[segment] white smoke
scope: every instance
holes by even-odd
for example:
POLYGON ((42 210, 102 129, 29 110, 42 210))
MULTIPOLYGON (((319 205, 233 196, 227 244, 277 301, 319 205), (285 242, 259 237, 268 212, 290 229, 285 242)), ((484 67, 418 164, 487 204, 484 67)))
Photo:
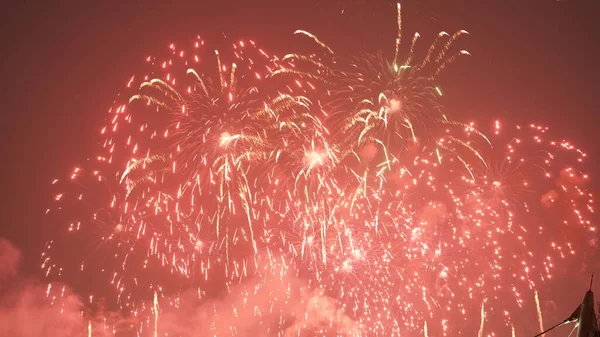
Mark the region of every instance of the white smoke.
MULTIPOLYGON (((257 277, 231 287, 222 297, 210 299, 199 298, 197 289, 184 291, 175 297, 159 297, 158 304, 157 336, 187 337, 208 336, 271 337, 345 336, 350 337, 360 336, 361 328, 343 312, 334 300, 319 292, 309 290, 306 282, 294 275, 282 274, 268 277, 257 277)), ((48 295, 48 285, 36 280, 24 278, 18 271, 22 253, 8 241, 0 239, 0 336, 39 337, 80 337, 89 335, 99 337, 112 336, 121 337, 134 336, 138 337, 155 336, 155 317, 152 310, 154 303, 144 303, 137 315, 124 318, 119 312, 100 312, 91 318, 85 307, 83 297, 76 294, 66 285, 52 284, 48 295)))
POLYGON ((227 295, 218 299, 207 301, 193 300, 198 297, 192 290, 180 297, 178 308, 160 309, 158 330, 171 336, 225 336, 258 337, 327 336, 342 336, 355 337, 360 335, 360 330, 350 317, 344 314, 333 300, 317 292, 308 290, 306 283, 294 276, 286 275, 282 276, 264 277, 253 279, 231 288, 227 295))
POLYGON ((52 305, 51 301, 46 297, 45 287, 40 283, 22 278, 19 274, 19 263, 21 259, 21 252, 7 240, 0 239, 0 336, 38 337, 53 336, 81 336, 85 325, 80 315, 82 304, 79 298, 66 289, 60 306, 52 305))
POLYGON ((21 259, 21 252, 17 249, 8 241, 0 238, 0 284, 4 282, 17 276, 18 272, 18 266, 21 259))

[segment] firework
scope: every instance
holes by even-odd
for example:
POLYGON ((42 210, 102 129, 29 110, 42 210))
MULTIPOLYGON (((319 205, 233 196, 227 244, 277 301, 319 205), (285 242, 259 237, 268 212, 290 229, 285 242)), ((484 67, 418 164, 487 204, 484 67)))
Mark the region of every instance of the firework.
MULTIPOLYGON (((408 166, 394 160, 386 181, 367 182, 368 176, 363 177, 355 193, 324 197, 320 203, 296 218, 304 224, 291 250, 306 263, 317 283, 335 298, 339 298, 343 309, 364 324, 374 317, 379 317, 369 332, 385 336, 391 327, 400 326, 400 330, 420 328, 424 317, 467 323, 472 302, 501 301, 487 312, 507 320, 510 313, 519 310, 525 303, 525 294, 551 279, 558 261, 571 258, 575 253, 573 241, 586 244, 586 237, 595 230, 590 221, 593 216, 593 198, 585 188, 588 177, 581 168, 587 155, 568 142, 547 139, 548 128, 531 125, 504 131, 496 121, 491 138, 483 140, 468 127, 460 137, 474 145, 479 141, 484 162, 467 150, 473 159, 459 158, 458 151, 450 152, 440 160, 435 154, 423 155, 408 166), (540 237, 547 244, 540 244, 540 237)), ((441 334, 458 333, 442 327, 441 334)), ((440 326, 429 324, 432 331, 440 326)))
POLYGON ((400 10, 398 6, 398 31, 393 58, 387 60, 382 53, 340 56, 311 33, 299 32, 315 40, 326 53, 320 58, 295 54, 280 58, 268 55, 252 41, 235 43, 229 52, 209 50, 198 37, 191 54, 172 45, 166 58, 148 57, 149 74, 130 78, 127 92, 110 112, 109 124, 104 129, 103 153, 95 158, 92 169, 75 169, 56 198, 62 213, 70 217, 67 236, 48 243, 43 266, 48 275, 73 274, 57 265, 57 254, 75 240, 78 251, 94 251, 83 259, 63 251, 67 264, 77 265, 79 274, 92 266, 102 271, 116 292, 119 303, 139 317, 148 316, 145 332, 159 335, 159 311, 166 307, 179 308, 185 290, 195 289, 200 303, 220 294, 241 293, 244 301, 205 313, 215 324, 194 332, 215 333, 227 325, 229 334, 239 334, 243 324, 218 317, 255 317, 261 326, 254 329, 268 335, 386 336, 414 333, 450 336, 461 334, 465 325, 483 334, 492 316, 510 326, 509 315, 525 305, 525 296, 553 277, 556 264, 578 253, 574 248, 592 231, 593 197, 586 188, 585 153, 565 140, 552 140, 547 128, 535 125, 505 127, 496 121, 490 130, 450 119, 441 113, 436 79, 446 67, 466 51, 452 51, 454 42, 467 32, 440 33, 417 63, 417 33, 402 58, 400 10), (472 314, 482 318, 473 324, 472 314), (292 301, 303 309, 291 308, 292 301))
POLYGON ((330 128, 338 130, 336 143, 347 155, 368 146, 386 146, 389 152, 398 153, 403 149, 414 147, 420 141, 423 145, 436 138, 440 125, 448 121, 441 111, 439 100, 441 92, 437 84, 438 77, 446 67, 462 55, 470 55, 465 50, 453 51, 454 42, 467 32, 462 30, 450 35, 444 32, 438 34, 423 57, 416 58, 420 34, 415 33, 404 58, 403 53, 400 4, 398 7, 398 30, 393 58, 386 57, 383 52, 371 53, 363 53, 357 56, 338 55, 328 46, 306 30, 295 33, 308 36, 327 52, 321 58, 313 55, 289 54, 284 59, 293 61, 298 67, 278 70, 274 74, 290 74, 325 84, 321 89, 322 108, 328 115, 327 122, 330 128))
MULTIPOLYGON (((251 256, 258 249, 254 223, 261 215, 260 207, 264 200, 255 201, 257 193, 262 192, 256 181, 264 177, 250 172, 249 164, 274 162, 290 150, 278 148, 275 135, 283 137, 292 130, 303 135, 311 124, 294 120, 296 115, 283 116, 283 110, 296 108, 300 111, 306 104, 302 98, 279 94, 272 100, 255 86, 270 69, 277 67, 277 59, 269 56, 251 42, 239 42, 233 45, 232 55, 236 62, 228 66, 218 52, 202 54, 203 41, 199 38, 194 44, 194 53, 185 53, 170 45, 170 54, 164 59, 148 57, 149 74, 142 76, 139 89, 135 88, 135 76, 126 85, 134 92, 128 102, 116 102, 110 113, 110 125, 103 128, 105 153, 96 158, 100 165, 108 166, 109 175, 94 170, 92 178, 101 181, 104 186, 68 194, 78 196, 74 202, 84 203, 87 207, 70 215, 78 218, 70 230, 79 231, 83 221, 93 224, 85 230, 96 231, 98 227, 107 232, 99 236, 100 240, 115 241, 120 251, 112 254, 123 259, 121 270, 114 273, 111 280, 120 293, 130 286, 144 283, 139 275, 127 278, 126 287, 122 274, 139 267, 168 266, 171 272, 188 277, 200 272, 206 280, 211 265, 222 264, 216 261, 227 260, 227 275, 240 274, 241 262, 229 260, 230 245, 236 245, 237 253, 249 248, 251 256), (217 69, 217 82, 190 67, 199 65, 204 58, 217 69)), ((71 177, 75 184, 90 185, 80 181, 80 169, 76 169, 71 177)), ((156 281, 151 281, 151 288, 159 287, 156 281)))

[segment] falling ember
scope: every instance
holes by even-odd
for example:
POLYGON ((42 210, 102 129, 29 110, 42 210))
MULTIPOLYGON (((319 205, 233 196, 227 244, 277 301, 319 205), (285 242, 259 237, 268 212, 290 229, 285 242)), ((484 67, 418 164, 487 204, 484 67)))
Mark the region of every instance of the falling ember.
POLYGON ((154 337, 158 337, 158 321, 159 317, 158 306, 158 296, 156 290, 154 293, 153 307, 154 319, 154 337))
MULTIPOLYGON (((544 331, 544 327, 542 314, 540 304, 537 288, 534 292, 535 303, 536 307, 537 319, 539 326, 540 331, 544 331)), ((543 337, 546 335, 544 334, 540 336, 543 337)))
POLYGON ((87 327, 88 333, 88 337, 92 337, 92 326, 91 321, 88 321, 88 325, 87 327))
POLYGON ((485 316, 485 302, 482 302, 481 306, 480 317, 480 326, 478 332, 478 337, 483 337, 484 330, 485 316))

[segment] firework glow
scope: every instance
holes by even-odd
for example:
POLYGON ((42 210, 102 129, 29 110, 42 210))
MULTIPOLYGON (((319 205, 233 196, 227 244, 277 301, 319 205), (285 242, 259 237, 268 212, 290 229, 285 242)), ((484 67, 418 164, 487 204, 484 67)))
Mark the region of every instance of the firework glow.
MULTIPOLYGON (((444 114, 438 80, 448 66, 470 54, 456 46, 468 32, 440 33, 422 49, 418 32, 406 42, 397 5, 398 30, 391 58, 384 52, 341 55, 310 32, 298 30, 294 39, 308 38, 316 43, 310 53, 294 53, 280 57, 263 50, 254 40, 236 41, 216 51, 199 35, 187 49, 171 44, 165 56, 146 57, 145 72, 132 76, 108 113, 107 123, 101 130, 101 152, 63 178, 54 181, 56 206, 47 213, 58 225, 42 256, 42 268, 49 279, 78 278, 108 286, 117 306, 128 318, 128 325, 116 325, 109 320, 81 332, 96 335, 93 329, 140 336, 401 336, 516 335, 512 317, 535 299, 539 324, 543 328, 537 289, 556 276, 558 266, 585 256, 593 226, 594 198, 587 188, 586 153, 538 123, 517 125, 501 121, 457 121, 444 114), (192 318, 178 315, 191 301, 204 305, 192 318), (217 299, 229 296, 238 299, 217 303, 217 299)), ((48 286, 47 296, 59 301, 61 290, 48 286)))

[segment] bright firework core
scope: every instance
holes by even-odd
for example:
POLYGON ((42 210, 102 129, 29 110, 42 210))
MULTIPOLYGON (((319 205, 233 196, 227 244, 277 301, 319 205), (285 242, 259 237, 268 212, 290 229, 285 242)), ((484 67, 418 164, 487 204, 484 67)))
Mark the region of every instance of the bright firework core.
POLYGON ((323 163, 323 155, 316 151, 312 151, 306 154, 306 161, 309 168, 313 168, 313 167, 322 165, 323 163))
POLYGON ((389 105, 390 112, 394 113, 397 112, 401 111, 402 107, 402 102, 399 100, 394 98, 390 100, 390 107, 389 105))
POLYGON ((230 133, 226 132, 223 132, 220 137, 220 145, 226 147, 234 140, 240 138, 240 135, 233 135, 233 137, 230 133))

